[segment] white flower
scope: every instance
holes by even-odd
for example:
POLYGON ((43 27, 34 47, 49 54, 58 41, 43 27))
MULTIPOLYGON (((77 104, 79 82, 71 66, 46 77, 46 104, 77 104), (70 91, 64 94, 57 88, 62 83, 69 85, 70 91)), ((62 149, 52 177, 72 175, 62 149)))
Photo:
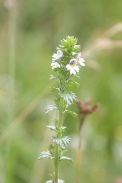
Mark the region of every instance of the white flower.
POLYGON ((81 66, 85 66, 85 65, 84 61, 85 62, 84 58, 80 58, 78 61, 78 62, 81 66))
POLYGON ((51 65, 52 69, 60 68, 60 64, 57 62, 52 62, 51 65))
POLYGON ((57 53, 52 55, 52 61, 54 61, 59 60, 62 56, 63 58, 63 52, 60 50, 58 50, 57 53))
POLYGON ((78 63, 82 66, 85 66, 85 62, 84 64, 85 61, 84 58, 81 57, 81 53, 78 53, 77 58, 78 63))
POLYGON ((70 72, 70 74, 72 74, 76 75, 77 73, 78 71, 79 73, 79 67, 77 65, 77 60, 75 59, 71 59, 69 63, 69 64, 66 65, 67 70, 71 71, 70 72))

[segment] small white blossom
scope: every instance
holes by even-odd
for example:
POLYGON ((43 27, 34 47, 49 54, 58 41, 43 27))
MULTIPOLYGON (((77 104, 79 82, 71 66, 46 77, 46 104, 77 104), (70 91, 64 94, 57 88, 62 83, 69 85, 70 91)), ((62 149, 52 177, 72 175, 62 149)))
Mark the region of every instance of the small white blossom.
POLYGON ((52 61, 54 61, 59 60, 62 56, 63 58, 63 52, 60 50, 58 50, 57 53, 52 55, 52 61))
POLYGON ((84 61, 85 62, 84 58, 80 58, 78 61, 78 62, 81 66, 85 66, 85 65, 84 61))
POLYGON ((51 65, 52 69, 60 68, 60 64, 57 62, 52 62, 51 65))
POLYGON ((71 59, 69 63, 69 64, 66 65, 67 70, 71 71, 70 72, 70 74, 72 74, 76 75, 77 73, 78 71, 79 73, 79 67, 77 65, 77 60, 75 59, 71 59))
POLYGON ((81 57, 81 53, 78 53, 77 58, 78 63, 82 66, 85 66, 85 62, 84 64, 85 61, 84 58, 81 57))

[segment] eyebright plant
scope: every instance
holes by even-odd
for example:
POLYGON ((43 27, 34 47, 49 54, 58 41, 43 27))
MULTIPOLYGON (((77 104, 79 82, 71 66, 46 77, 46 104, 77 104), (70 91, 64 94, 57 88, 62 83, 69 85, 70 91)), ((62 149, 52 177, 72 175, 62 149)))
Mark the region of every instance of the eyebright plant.
POLYGON ((57 116, 54 120, 54 125, 52 126, 47 126, 49 129, 55 132, 55 136, 52 136, 52 144, 49 145, 48 150, 48 151, 41 152, 38 159, 47 158, 51 158, 54 162, 54 172, 52 175, 52 180, 47 181, 46 183, 63 183, 64 181, 60 179, 59 178, 59 165, 62 160, 67 160, 72 161, 72 159, 64 155, 67 151, 66 149, 71 139, 67 136, 63 136, 63 133, 67 127, 63 126, 64 116, 67 113, 75 117, 77 114, 69 109, 69 106, 72 104, 76 97, 76 95, 73 91, 80 85, 73 79, 72 75, 78 76, 79 72, 81 66, 85 66, 85 61, 81 56, 80 49, 80 45, 77 45, 77 39, 73 37, 67 36, 66 39, 61 40, 59 47, 57 47, 57 51, 56 53, 52 55, 52 59, 51 66, 55 73, 55 75, 50 75, 50 80, 56 79, 57 83, 56 87, 51 88, 54 95, 54 104, 50 105, 46 108, 46 114, 47 114, 51 111, 55 110, 57 112, 57 116))

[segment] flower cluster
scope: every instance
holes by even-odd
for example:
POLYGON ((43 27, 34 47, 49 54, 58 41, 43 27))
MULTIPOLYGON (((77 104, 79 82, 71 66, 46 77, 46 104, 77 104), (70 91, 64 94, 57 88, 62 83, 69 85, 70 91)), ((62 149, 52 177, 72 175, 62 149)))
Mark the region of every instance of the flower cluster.
POLYGON ((77 43, 77 39, 73 37, 68 36, 67 38, 62 40, 61 42, 61 46, 60 44, 58 48, 57 46, 57 53, 53 54, 52 57, 52 61, 51 65, 52 69, 55 69, 56 71, 60 69, 63 69, 67 71, 72 75, 72 74, 75 75, 79 72, 79 66, 85 66, 85 62, 84 58, 81 57, 81 52, 79 52, 80 46, 75 44, 77 43))

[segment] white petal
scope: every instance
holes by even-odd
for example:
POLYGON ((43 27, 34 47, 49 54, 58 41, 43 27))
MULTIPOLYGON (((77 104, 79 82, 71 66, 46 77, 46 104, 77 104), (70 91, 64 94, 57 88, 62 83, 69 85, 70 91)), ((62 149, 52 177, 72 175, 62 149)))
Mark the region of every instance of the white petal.
POLYGON ((84 64, 85 61, 84 58, 80 58, 78 61, 81 66, 85 66, 85 62, 84 64))
POLYGON ((71 68, 70 64, 66 65, 67 70, 70 70, 71 68))
POLYGON ((56 62, 52 62, 51 65, 52 69, 59 68, 60 68, 60 64, 59 64, 56 62))
POLYGON ((70 74, 72 74, 76 75, 76 71, 73 69, 71 69, 70 72, 70 74))
POLYGON ((76 65, 74 69, 78 72, 79 72, 79 67, 77 66, 76 65))

